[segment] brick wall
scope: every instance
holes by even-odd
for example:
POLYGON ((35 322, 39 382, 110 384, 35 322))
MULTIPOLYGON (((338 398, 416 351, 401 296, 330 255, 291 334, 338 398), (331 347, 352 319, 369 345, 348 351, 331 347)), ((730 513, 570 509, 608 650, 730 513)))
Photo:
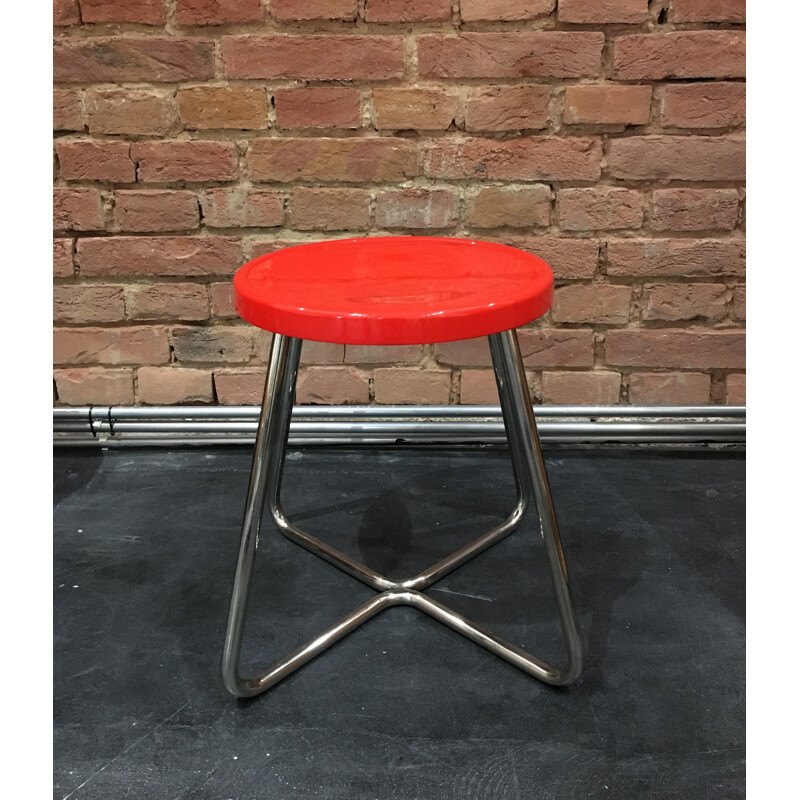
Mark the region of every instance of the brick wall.
MULTIPOLYGON (((236 318, 230 296, 230 275, 247 259, 291 243, 349 236, 427 233, 501 241, 537 253, 551 264, 557 281, 552 311, 519 334, 535 400, 546 403, 716 404, 744 402, 745 0, 252 0, 54 0, 54 354, 58 404, 258 403, 270 338, 236 318)), ((307 343, 298 385, 299 403, 497 403, 485 341, 423 346, 373 348, 307 343)))

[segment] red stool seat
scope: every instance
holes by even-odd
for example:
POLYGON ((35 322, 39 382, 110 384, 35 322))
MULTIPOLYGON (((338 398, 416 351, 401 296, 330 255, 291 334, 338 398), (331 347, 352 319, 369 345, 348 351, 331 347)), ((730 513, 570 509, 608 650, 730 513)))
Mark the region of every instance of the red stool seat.
POLYGON ((255 259, 241 268, 234 277, 235 308, 239 316, 257 327, 295 338, 347 344, 378 345, 435 343, 478 337, 512 329, 538 318, 551 307, 554 279, 550 267, 537 256, 504 245, 463 239, 427 237, 378 237, 328 241, 291 247, 255 259))

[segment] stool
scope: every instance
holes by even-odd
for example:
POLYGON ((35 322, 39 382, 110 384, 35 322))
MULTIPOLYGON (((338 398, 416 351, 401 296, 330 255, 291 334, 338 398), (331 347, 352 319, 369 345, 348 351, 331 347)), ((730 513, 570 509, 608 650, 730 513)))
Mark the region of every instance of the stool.
POLYGON ((257 258, 241 268, 234 277, 235 306, 239 316, 273 335, 224 644, 222 671, 225 686, 234 696, 247 697, 264 692, 381 611, 396 605, 412 605, 541 681, 554 685, 569 685, 579 677, 582 665, 581 637, 571 601, 567 572, 515 328, 541 316, 551 307, 554 280, 549 265, 535 256, 501 244, 435 237, 378 237, 332 241, 296 246, 257 258), (488 336, 517 490, 517 503, 504 522, 417 575, 403 581, 389 579, 295 526, 285 515, 280 504, 280 490, 302 340, 364 345, 426 344, 478 337, 488 336), (286 537, 374 589, 379 593, 316 637, 252 678, 239 675, 239 660, 253 566, 265 502, 276 526, 286 537), (422 591, 517 529, 531 502, 535 505, 567 651, 566 666, 557 669, 426 595, 422 591))

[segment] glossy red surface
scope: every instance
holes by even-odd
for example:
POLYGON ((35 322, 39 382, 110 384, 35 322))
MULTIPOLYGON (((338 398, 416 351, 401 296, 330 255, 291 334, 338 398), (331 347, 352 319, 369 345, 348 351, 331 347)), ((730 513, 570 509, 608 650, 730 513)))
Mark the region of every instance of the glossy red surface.
POLYGON ((234 275, 234 297, 237 314, 257 327, 294 337, 329 342, 378 345, 435 343, 483 336, 523 325, 546 313, 552 301, 553 279, 551 268, 538 257, 508 246, 471 240, 431 237, 379 237, 329 241, 291 247, 252 260, 234 275))

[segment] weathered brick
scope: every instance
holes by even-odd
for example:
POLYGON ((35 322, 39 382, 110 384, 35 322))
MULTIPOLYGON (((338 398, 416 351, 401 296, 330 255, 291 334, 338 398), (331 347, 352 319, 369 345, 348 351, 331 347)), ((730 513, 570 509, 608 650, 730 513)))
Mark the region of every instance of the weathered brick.
POLYGON ((87 284, 63 285, 53 287, 53 319, 55 323, 70 324, 91 324, 122 321, 125 317, 123 291, 122 287, 87 284))
POLYGON ((535 136, 504 140, 475 138, 457 139, 437 139, 429 143, 425 157, 425 172, 429 177, 454 179, 475 178, 494 180, 542 180, 565 181, 596 180, 600 177, 602 152, 600 139, 593 137, 568 137, 535 136))
POLYGON ((196 87, 179 90, 177 94, 178 108, 185 127, 195 129, 263 129, 267 127, 267 98, 264 89, 251 88, 237 85, 220 87, 196 87))
POLYGON ((53 277, 72 277, 74 272, 73 255, 73 239, 59 238, 53 240, 53 277))
POLYGON ((745 33, 740 31, 708 31, 676 31, 660 34, 638 34, 618 37, 614 42, 613 61, 614 77, 625 80, 680 78, 717 78, 745 76, 745 33))
POLYGON ((733 315, 736 320, 743 321, 746 319, 746 286, 742 284, 734 288, 732 303, 733 315))
POLYGON ((401 404, 444 405, 448 404, 450 392, 451 370, 402 368, 376 368, 373 373, 375 402, 381 404, 401 404))
POLYGON ((570 285, 557 288, 554 293, 552 308, 552 320, 559 323, 585 323, 624 324, 629 320, 632 291, 631 287, 605 284, 593 284, 591 285, 570 285))
POLYGON ((499 395, 494 372, 490 369, 470 369, 461 371, 460 394, 460 403, 464 405, 499 406, 499 395))
POLYGON ((549 15, 555 8, 556 0, 460 0, 461 18, 464 22, 489 21, 507 21, 526 20, 541 16, 549 15))
POLYGON ((209 370, 168 367, 142 367, 137 371, 138 395, 139 401, 146 405, 171 405, 191 403, 209 403, 213 401, 212 375, 209 370))
POLYGON ((340 188, 333 189, 297 188, 292 191, 290 196, 288 220, 290 227, 299 230, 363 230, 369 226, 370 208, 370 196, 368 190, 340 188))
POLYGON ((81 16, 83 23, 136 23, 148 25, 159 25, 165 23, 164 5, 162 0, 127 0, 123 4, 117 0, 80 0, 81 16))
POLYGON ((130 156, 130 145, 125 142, 99 141, 58 141, 56 145, 61 177, 67 180, 91 180, 124 183, 134 182, 136 178, 135 166, 130 156))
POLYGON ((115 192, 113 216, 116 230, 135 232, 186 231, 196 229, 199 225, 199 213, 197 197, 193 192, 165 190, 119 190, 115 192))
POLYGON ((59 39, 54 43, 53 76, 55 82, 126 82, 142 81, 151 82, 177 82, 189 80, 207 80, 214 76, 213 42, 191 38, 167 37, 131 37, 109 38, 93 37, 81 39, 59 39))
MULTIPOLYGON (((344 360, 345 346, 342 344, 304 340, 301 352, 301 357, 300 361, 301 365, 313 364, 317 365, 326 364, 342 364, 344 360)), ((269 352, 269 346, 270 342, 265 341, 264 345, 261 349, 261 357, 264 362, 268 362, 269 352)))
POLYGON ((164 135, 175 132, 179 127, 176 109, 171 95, 146 90, 116 89, 89 89, 86 93, 85 106, 90 134, 164 135))
POLYGON ((418 345, 395 345, 385 346, 363 345, 347 345, 344 354, 345 363, 358 364, 386 364, 390 365, 407 364, 419 364, 422 358, 422 347, 418 345))
POLYGON ((53 22, 54 26, 67 26, 80 24, 81 20, 78 2, 78 0, 53 0, 53 22))
POLYGON ((66 231, 73 230, 87 231, 92 230, 102 230, 104 226, 104 219, 101 196, 99 191, 95 189, 73 189, 53 188, 53 229, 66 231))
POLYGON ((514 234, 506 234, 501 237, 496 237, 496 240, 534 254, 543 259, 552 269, 556 279, 587 279, 593 277, 598 265, 601 243, 595 239, 560 238, 549 236, 525 236, 514 234))
POLYGON ((354 20, 358 12, 358 0, 316 0, 312 3, 307 0, 270 0, 270 12, 275 19, 282 21, 305 20, 354 20))
POLYGON ((419 170, 418 155, 414 144, 401 139, 380 138, 360 139, 308 139, 261 139, 253 142, 248 153, 248 163, 251 176, 254 180, 282 182, 301 180, 328 182, 400 181, 417 175, 419 170))
POLYGON ((396 88, 375 88, 373 92, 373 104, 375 112, 376 126, 379 130, 393 129, 446 130, 455 120, 458 113, 459 99, 455 93, 437 88, 430 89, 426 88, 400 89, 396 88))
POLYGON ((54 375, 58 393, 59 402, 71 406, 105 405, 134 405, 133 369, 105 369, 92 367, 55 370, 54 375))
POLYGON ((567 86, 565 92, 564 123, 569 124, 643 125, 649 122, 652 87, 644 85, 602 85, 588 86, 567 86))
POLYGON ((745 333, 738 330, 710 331, 706 330, 646 329, 626 329, 622 330, 608 330, 605 334, 605 360, 608 365, 627 367, 675 368, 682 369, 743 369, 745 364, 745 333))
POLYGON ((546 404, 565 405, 618 405, 621 383, 621 374, 614 372, 597 370, 584 372, 554 371, 545 371, 542 375, 542 402, 546 404))
POLYGON ((249 361, 253 347, 251 326, 219 326, 213 327, 173 326, 170 337, 176 362, 181 363, 199 363, 203 362, 224 363, 240 363, 249 361))
POLYGON ((746 110, 746 88, 744 83, 722 82, 679 84, 665 86, 661 119, 662 125, 670 127, 707 129, 722 128, 741 125, 745 122, 746 110))
POLYGON ((726 405, 746 405, 746 376, 743 374, 729 374, 726 378, 726 405))
POLYGON ((479 228, 514 227, 519 228, 526 228, 534 226, 547 226, 550 222, 550 187, 545 185, 534 185, 530 186, 490 187, 482 188, 468 198, 467 209, 467 218, 470 225, 479 228))
POLYGON ((518 331, 520 350, 526 367, 591 367, 593 362, 594 342, 592 330, 572 330, 523 328, 518 331))
POLYGON ((209 302, 205 286, 191 283, 157 283, 126 286, 125 297, 128 317, 135 320, 194 321, 203 320, 209 318, 209 302))
POLYGON ((283 224, 283 201, 281 195, 275 192, 264 190, 252 190, 242 186, 229 189, 218 188, 206 190, 201 202, 203 211, 203 219, 206 226, 214 228, 255 227, 275 227, 283 224))
POLYGON ((404 70, 404 44, 401 36, 352 35, 346 36, 314 36, 298 35, 286 36, 254 35, 250 36, 227 36, 222 38, 222 49, 226 74, 231 77, 252 79, 281 78, 316 80, 382 80, 402 77, 404 70))
POLYGON ((681 239, 627 240, 609 240, 607 247, 607 275, 642 276, 709 277, 745 274, 745 248, 743 240, 721 239, 681 239))
POLYGON ((738 192, 734 189, 699 189, 680 188, 676 189, 654 190, 653 195, 653 204, 649 227, 656 231, 674 230, 679 231, 693 231, 717 229, 724 230, 731 230, 736 226, 738 210, 738 192))
POLYGON ((658 373, 642 372, 633 372, 629 378, 628 398, 632 405, 705 405, 709 403, 711 377, 706 374, 694 372, 664 372, 658 373))
POLYGON ((84 238, 79 240, 77 248, 77 258, 81 274, 86 276, 129 275, 149 276, 162 275, 231 275, 242 263, 240 241, 234 238, 206 236, 176 237, 119 236, 104 238, 84 238))
POLYGON ((264 13, 260 0, 176 0, 176 11, 178 23, 182 25, 204 26, 231 23, 259 22, 263 20, 264 13))
POLYGON ((81 328, 54 328, 53 359, 55 364, 160 364, 169 362, 169 347, 165 327, 138 326, 136 327, 114 328, 85 327, 81 328))
POLYGON ((678 23, 699 22, 723 22, 744 23, 746 16, 746 0, 672 0, 671 7, 671 21, 678 23))
POLYGON ((353 367, 338 367, 310 366, 300 370, 297 382, 296 403, 301 404, 331 404, 335 405, 354 404, 367 404, 369 400, 369 384, 367 374, 353 367))
POLYGON ((514 87, 503 86, 479 87, 468 97, 465 107, 465 126, 467 131, 495 131, 541 129, 547 125, 550 90, 549 86, 530 85, 514 87))
POLYGON ((456 366, 492 366, 492 361, 487 338, 483 337, 440 343, 434 345, 434 356, 437 363, 456 366))
POLYGON ((451 17, 451 0, 366 0, 365 7, 365 22, 436 22, 449 21, 451 17))
POLYGON ((458 220, 458 195, 450 189, 401 189, 380 191, 376 197, 375 219, 377 227, 388 228, 438 229, 452 227, 458 220))
POLYGON ((643 22, 647 19, 648 5, 648 0, 592 0, 588 2, 584 0, 561 0, 558 4, 558 21, 576 24, 607 24, 611 23, 634 24, 643 22))
POLYGON ((233 288, 230 280, 222 283, 211 283, 210 287, 211 312, 214 317, 225 318, 237 317, 234 305, 233 296, 233 288))
POLYGON ((83 115, 81 104, 80 93, 74 89, 53 89, 53 131, 84 131, 83 115))
POLYGON ((721 284, 707 283, 703 284, 658 284, 644 286, 643 297, 642 320, 653 320, 676 321, 698 319, 718 321, 724 317, 726 312, 726 287, 721 284))
POLYGON ((630 229, 641 228, 644 216, 644 197, 642 193, 634 190, 612 187, 593 187, 584 189, 563 189, 558 192, 558 213, 559 225, 562 230, 580 231, 601 230, 630 229))
POLYGON ((418 40, 419 73, 427 78, 502 78, 535 77, 568 78, 595 77, 600 74, 604 35, 598 32, 525 31, 505 33, 463 33, 457 36, 435 34, 420 36, 418 40))
POLYGON ((355 129, 361 126, 360 107, 360 90, 354 87, 296 87, 276 90, 274 95, 276 119, 279 126, 283 128, 336 128, 355 129))
POLYGON ((225 181, 236 179, 237 165, 235 146, 232 142, 212 141, 160 141, 158 142, 136 142, 131 145, 131 156, 138 164, 138 179, 142 182, 161 182, 184 181, 190 182, 225 181))
POLYGON ((629 180, 647 180, 662 179, 696 181, 743 181, 745 177, 745 142, 741 139, 720 137, 664 136, 655 135, 612 139, 609 143, 608 166, 612 177, 629 180))
POLYGON ((217 400, 222 405, 249 405, 258 406, 262 403, 265 380, 265 369, 262 367, 257 369, 226 369, 214 370, 213 381, 217 400))

